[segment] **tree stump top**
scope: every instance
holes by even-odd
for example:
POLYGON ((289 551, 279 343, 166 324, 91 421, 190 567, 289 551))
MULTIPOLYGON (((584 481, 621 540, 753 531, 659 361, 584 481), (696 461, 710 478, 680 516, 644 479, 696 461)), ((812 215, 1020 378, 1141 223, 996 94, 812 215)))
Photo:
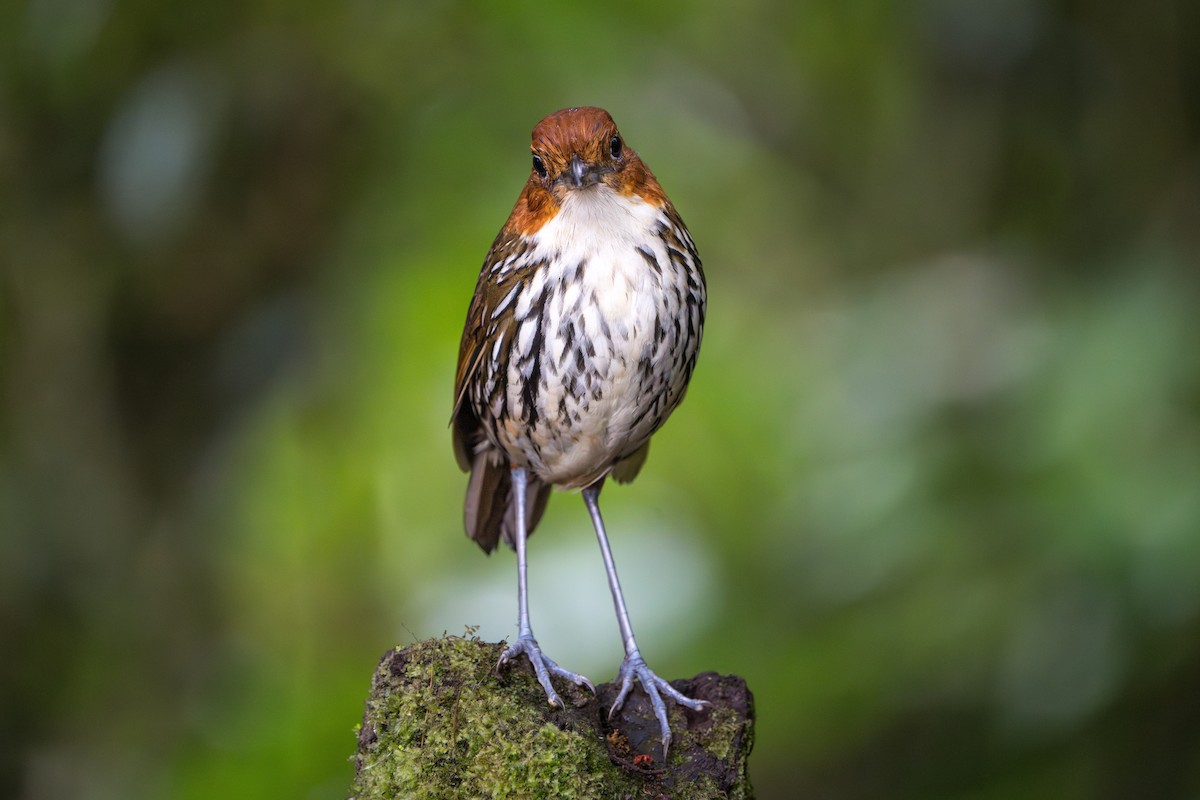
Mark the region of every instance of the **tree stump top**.
POLYGON ((709 672, 671 683, 684 694, 711 702, 708 710, 697 712, 668 703, 674 741, 667 762, 663 763, 659 727, 644 693, 638 686, 611 723, 606 714, 619 688, 610 683, 597 686, 597 698, 572 686, 559 687, 567 708, 552 709, 524 658, 497 675, 494 667, 504 646, 471 638, 443 637, 388 651, 377 667, 358 738, 354 800, 393 798, 555 798, 669 798, 673 800, 724 798, 747 800, 753 797, 746 764, 753 741, 753 700, 743 679, 709 672))

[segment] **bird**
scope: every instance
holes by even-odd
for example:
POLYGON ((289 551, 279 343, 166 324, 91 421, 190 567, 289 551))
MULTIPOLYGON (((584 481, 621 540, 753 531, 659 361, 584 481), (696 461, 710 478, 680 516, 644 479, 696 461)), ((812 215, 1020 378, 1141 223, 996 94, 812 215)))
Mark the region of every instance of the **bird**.
POLYGON ((518 574, 518 636, 500 655, 497 671, 525 655, 552 706, 563 707, 551 675, 596 692, 588 678, 565 669, 543 654, 530 626, 526 542, 543 515, 552 487, 580 492, 599 543, 625 653, 618 672, 620 688, 608 715, 611 721, 638 682, 645 689, 659 724, 665 756, 672 740, 664 697, 698 712, 709 704, 682 694, 648 667, 636 642, 599 505, 599 495, 608 476, 618 483, 632 482, 646 460, 650 439, 682 401, 697 360, 706 315, 706 282, 694 240, 657 179, 622 136, 609 113, 598 107, 571 107, 547 115, 532 130, 530 173, 513 209, 487 253, 468 310, 459 348, 451 426, 456 463, 469 475, 464 506, 465 531, 489 555, 502 540, 516 551, 518 574))

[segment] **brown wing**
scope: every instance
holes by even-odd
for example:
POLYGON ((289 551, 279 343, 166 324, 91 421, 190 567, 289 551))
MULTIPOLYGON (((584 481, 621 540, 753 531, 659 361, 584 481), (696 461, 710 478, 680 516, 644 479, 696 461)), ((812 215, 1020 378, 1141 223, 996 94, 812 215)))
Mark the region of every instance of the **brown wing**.
MULTIPOLYGON (((457 421, 460 410, 471 404, 465 400, 473 382, 479 379, 479 367, 485 353, 498 337, 507 338, 513 326, 513 311, 520 288, 537 265, 528 258, 530 246, 524 237, 502 231, 493 243, 484 261, 468 311, 460 344, 454 391, 455 400, 452 420, 457 421)), ((470 469, 469 450, 461 451, 456 438, 456 456, 463 471, 470 469)))
POLYGON ((485 314, 483 294, 478 287, 470 305, 460 344, 454 391, 455 398, 452 413, 452 439, 456 460, 461 470, 468 471, 472 469, 474 448, 483 435, 478 418, 466 398, 471 382, 476 379, 483 350, 484 329, 478 322, 485 314))
MULTIPOLYGON (((523 238, 502 232, 495 241, 485 260, 468 312, 460 344, 454 394, 455 399, 451 422, 453 449, 460 468, 470 473, 464 507, 464 524, 467 532, 487 553, 494 549, 501 537, 512 546, 515 532, 509 466, 503 454, 488 441, 483 426, 469 398, 473 385, 480 380, 482 359, 488 356, 497 338, 508 338, 513 327, 513 309, 522 284, 534 267, 526 258, 529 247, 523 238)), ((550 486, 529 475, 527 506, 527 533, 532 534, 548 502, 550 486)))

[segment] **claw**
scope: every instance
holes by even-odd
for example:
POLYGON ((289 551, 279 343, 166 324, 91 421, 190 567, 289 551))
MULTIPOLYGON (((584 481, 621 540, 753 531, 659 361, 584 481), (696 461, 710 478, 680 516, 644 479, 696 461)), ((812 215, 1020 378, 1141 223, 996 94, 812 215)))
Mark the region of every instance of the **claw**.
POLYGON ((632 655, 627 655, 619 670, 620 689, 608 716, 610 721, 623 705, 631 691, 635 677, 641 683, 650 701, 656 717, 659 723, 663 745, 663 758, 665 762, 673 738, 670 730, 666 706, 661 695, 664 693, 676 703, 696 711, 704 710, 710 706, 710 702, 689 698, 684 695, 649 669, 643 658, 635 651, 632 655))
POLYGON ((546 693, 549 705, 556 708, 563 708, 564 704, 551 682, 552 675, 562 678, 595 694, 594 686, 586 677, 560 667, 551 659, 543 654, 537 642, 532 636, 519 638, 505 649, 497 662, 496 671, 498 672, 521 654, 526 656, 534 669, 535 675, 546 693))

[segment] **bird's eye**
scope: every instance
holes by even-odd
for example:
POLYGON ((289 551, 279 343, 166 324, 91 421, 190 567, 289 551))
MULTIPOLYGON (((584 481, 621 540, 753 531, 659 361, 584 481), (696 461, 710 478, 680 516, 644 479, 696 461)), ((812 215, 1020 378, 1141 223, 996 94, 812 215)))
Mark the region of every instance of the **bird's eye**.
POLYGON ((620 157, 622 150, 622 141, 619 135, 614 135, 609 143, 611 156, 614 158, 620 157))
POLYGON ((548 173, 547 169, 541 157, 535 154, 532 159, 533 168, 541 178, 546 178, 548 173))

